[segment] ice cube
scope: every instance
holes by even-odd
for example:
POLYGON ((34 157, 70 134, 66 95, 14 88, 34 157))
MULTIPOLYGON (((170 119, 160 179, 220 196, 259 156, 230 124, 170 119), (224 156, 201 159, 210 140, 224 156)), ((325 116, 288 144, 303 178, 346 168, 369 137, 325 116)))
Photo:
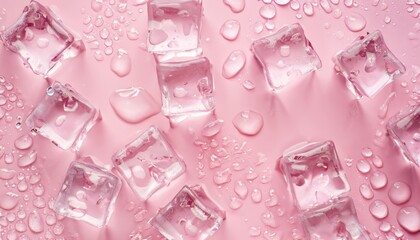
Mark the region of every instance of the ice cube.
POLYGON ((309 41, 306 37, 300 24, 296 23, 282 28, 272 35, 264 37, 253 42, 251 47, 254 54, 261 64, 263 68, 266 79, 270 87, 274 89, 281 89, 293 81, 303 78, 305 75, 322 67, 321 61, 309 41))
POLYGON ((363 36, 358 38, 349 46, 345 49, 338 52, 333 60, 336 65, 336 70, 346 78, 346 84, 350 91, 358 98, 365 96, 372 97, 376 94, 388 84, 397 76, 405 72, 406 71, 405 67, 388 48, 380 31, 377 30, 364 37, 363 36))
POLYGON ((196 49, 199 47, 199 38, 201 25, 202 7, 202 0, 150 0, 148 3, 148 51, 155 53, 165 53, 169 51, 188 51, 196 49))
POLYGON ((305 143, 294 147, 289 151, 284 153, 280 159, 281 169, 288 184, 289 190, 293 196, 296 205, 299 209, 304 210, 309 209, 332 200, 349 191, 350 187, 347 180, 336 152, 335 146, 332 141, 327 141, 322 143, 305 143))
POLYGON ((68 84, 63 85, 56 81, 48 88, 45 96, 29 115, 26 120, 27 127, 32 130, 32 132, 39 134, 49 139, 55 144, 61 148, 66 149, 72 148, 72 150, 77 151, 79 150, 88 132, 100 118, 100 114, 98 110, 86 100, 68 84))
POLYGON ((145 201, 154 193, 165 185, 169 185, 171 181, 172 181, 181 175, 185 170, 185 164, 176 153, 167 141, 162 132, 157 128, 152 126, 136 139, 127 145, 113 156, 113 162, 114 164, 131 188, 138 196, 141 200, 145 201))
POLYGON ((20 56, 26 65, 30 67, 34 73, 47 77, 53 73, 62 63, 63 60, 77 56, 81 52, 85 50, 84 45, 80 38, 74 35, 53 12, 36 1, 32 1, 25 7, 21 16, 15 23, 3 31, 0 35, 3 42, 6 47, 20 56))
POLYGON ((388 132, 391 138, 399 148, 402 154, 406 159, 411 161, 420 167, 420 104, 412 106, 409 109, 405 110, 391 118, 387 125, 388 132))
POLYGON ((110 218, 114 209, 114 204, 118 195, 121 185, 121 180, 105 169, 98 166, 80 161, 75 161, 70 165, 61 189, 54 204, 54 210, 59 214, 68 217, 87 222, 97 227, 102 227, 106 225, 110 218))
POLYGON ((212 111, 214 108, 214 89, 213 78, 211 72, 211 64, 207 58, 200 58, 183 62, 162 63, 158 63, 157 68, 158 79, 161 91, 162 99, 162 111, 164 115, 169 116, 195 114, 212 111))
POLYGON ((360 224, 357 215, 353 201, 350 197, 346 197, 337 200, 330 204, 324 205, 304 213, 303 216, 303 224, 309 238, 315 240, 321 239, 326 240, 346 239, 359 240, 370 240, 369 236, 360 224))
POLYGON ((177 240, 203 240, 207 239, 215 233, 221 226, 225 218, 225 212, 218 207, 209 197, 200 185, 190 187, 185 185, 176 196, 166 206, 159 210, 157 214, 151 221, 152 225, 159 230, 160 233, 168 239, 177 240))

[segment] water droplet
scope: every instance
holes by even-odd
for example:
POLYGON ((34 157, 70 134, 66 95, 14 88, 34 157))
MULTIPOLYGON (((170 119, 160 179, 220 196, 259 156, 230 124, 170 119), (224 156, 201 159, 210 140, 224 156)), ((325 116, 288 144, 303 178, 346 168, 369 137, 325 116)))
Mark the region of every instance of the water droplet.
POLYGON ((110 97, 109 100, 111 106, 119 118, 129 123, 137 123, 142 121, 160 112, 160 107, 150 94, 146 90, 142 88, 136 87, 116 90, 110 97))
POLYGON ((373 155, 373 153, 371 149, 367 147, 366 147, 362 149, 361 154, 363 157, 368 158, 372 157, 373 155))
POLYGON ((127 33, 127 38, 130 40, 136 40, 140 37, 140 33, 137 28, 133 27, 131 27, 131 29, 130 27, 128 31, 127 29, 126 35, 127 33))
POLYGON ((272 4, 265 4, 267 5, 263 5, 260 9, 259 12, 261 16, 262 17, 266 19, 273 19, 276 15, 276 7, 272 4))
POLYGON ((131 4, 134 6, 137 6, 145 4, 147 1, 148 0, 131 0, 131 4))
POLYGON ((372 160, 373 165, 378 168, 382 168, 383 167, 383 163, 382 158, 378 156, 374 156, 372 160))
POLYGON ((14 162, 14 157, 13 153, 8 153, 4 155, 4 161, 6 164, 10 164, 14 162))
POLYGON ((20 220, 16 222, 15 226, 15 230, 18 232, 22 233, 26 231, 27 229, 27 227, 25 223, 21 220, 20 220))
POLYGON ((35 233, 41 233, 44 229, 43 221, 41 216, 36 212, 35 211, 31 213, 30 212, 28 219, 28 225, 30 230, 35 233))
POLYGON ((372 187, 372 188, 376 190, 381 189, 385 187, 387 183, 387 179, 386 175, 383 172, 379 171, 375 171, 370 178, 370 183, 372 187))
POLYGON ((245 0, 223 0, 223 1, 226 5, 230 7, 231 11, 235 13, 238 13, 243 11, 245 7, 245 0))
POLYGON ((379 229, 383 232, 389 232, 392 228, 391 224, 389 222, 385 221, 383 221, 379 227, 379 229))
POLYGON ((269 211, 268 211, 264 213, 263 213, 261 217, 261 221, 267 226, 274 228, 278 227, 279 223, 278 222, 275 218, 275 217, 273 213, 269 211))
POLYGON ((99 34, 101 38, 105 40, 106 39, 109 37, 110 33, 108 29, 107 28, 103 28, 100 32, 100 34, 99 34))
POLYGON ((265 199, 265 205, 268 207, 272 207, 277 205, 278 203, 278 197, 275 193, 274 189, 271 189, 269 192, 269 197, 266 201, 265 199))
POLYGON ((222 73, 223 77, 227 78, 228 79, 233 77, 237 75, 244 67, 246 63, 246 57, 243 51, 239 50, 236 50, 232 52, 231 53, 226 60, 223 65, 222 73))
POLYGON ((258 189, 253 189, 251 194, 251 198, 253 202, 258 203, 262 201, 262 194, 260 190, 258 189))
POLYGON ((15 140, 14 144, 16 148, 20 150, 24 150, 28 149, 32 146, 33 142, 32 137, 28 134, 24 134, 15 140))
POLYGON ((404 208, 403 208, 398 212, 397 219, 398 222, 402 228, 411 233, 416 233, 420 231, 420 211, 415 207, 406 207, 404 208))
POLYGON ((234 40, 238 37, 240 30, 240 25, 239 21, 235 20, 227 20, 222 26, 220 30, 220 34, 227 40, 231 40, 230 41, 234 40))
POLYGON ((10 210, 14 208, 15 208, 18 203, 18 195, 13 193, 9 193, 11 192, 4 194, 1 196, 0 197, 0 208, 4 209, 5 210, 10 210))
POLYGON ((218 185, 222 185, 222 184, 230 182, 231 180, 232 173, 230 169, 228 168, 222 171, 219 171, 215 173, 213 179, 214 183, 218 185))
POLYGON ((366 160, 362 159, 360 160, 359 160, 357 164, 357 168, 359 172, 364 174, 368 173, 371 169, 371 165, 366 160))
POLYGON ((19 158, 18 162, 18 166, 21 167, 27 167, 31 165, 36 161, 37 157, 37 152, 34 150, 33 150, 19 158))
POLYGON ((309 2, 305 2, 303 5, 303 9, 304 13, 308 16, 313 16, 314 14, 314 9, 311 3, 309 2))
POLYGON ((41 209, 46 207, 46 203, 44 199, 40 197, 36 197, 33 201, 33 205, 38 208, 41 209))
POLYGON ((282 6, 286 5, 291 1, 289 0, 274 0, 274 2, 278 5, 282 6))
POLYGON ((41 175, 38 173, 36 173, 32 175, 29 177, 29 183, 32 185, 37 184, 41 179, 41 175))
POLYGON ((320 5, 322 8, 326 13, 330 13, 332 12, 332 8, 328 0, 320 0, 320 5))
POLYGON ((242 85, 243 85, 243 87, 247 90, 251 90, 255 89, 255 86, 253 82, 248 80, 245 80, 242 85))
POLYGON ((352 7, 353 5, 353 0, 344 0, 344 5, 347 7, 352 7))
POLYGON ((400 205, 409 201, 411 197, 411 190, 409 186, 406 183, 402 182, 395 182, 391 187, 389 190, 388 195, 391 202, 397 205, 400 205))
POLYGON ((64 225, 61 223, 56 223, 58 224, 54 225, 53 229, 53 233, 56 235, 59 235, 63 233, 64 229, 64 225))
POLYGON ((230 203, 229 202, 229 207, 234 210, 238 209, 243 205, 242 201, 238 198, 236 197, 232 197, 230 203))
POLYGON ((388 216, 388 208, 386 204, 382 201, 380 200, 376 200, 372 202, 369 207, 370 212, 372 215, 373 216, 378 219, 383 219, 388 216))
POLYGON ((350 31, 356 32, 360 31, 364 29, 366 25, 366 19, 361 15, 358 13, 354 12, 350 14, 346 16, 345 16, 344 20, 345 24, 350 31))
POLYGON ((232 122, 236 129, 241 133, 245 135, 252 136, 258 134, 262 128, 264 123, 263 121, 263 117, 258 113, 254 111, 250 110, 248 111, 243 111, 237 114, 234 118, 232 122))
POLYGON ((20 181, 17 185, 17 187, 18 191, 23 192, 27 190, 28 189, 28 185, 26 181, 27 180, 24 180, 20 181))
POLYGON ((122 49, 118 49, 118 50, 117 54, 112 57, 111 62, 111 69, 116 75, 120 77, 124 77, 128 75, 130 73, 131 69, 131 61, 130 57, 126 51, 122 49))
POLYGON ((246 198, 248 193, 248 189, 245 183, 241 181, 237 181, 235 184, 234 189, 235 193, 242 199, 245 199, 246 198))
POLYGON ((368 184, 361 184, 359 188, 359 191, 362 197, 368 200, 372 199, 374 196, 374 194, 372 190, 368 184))
POLYGON ((92 0, 91 3, 91 7, 93 11, 97 12, 101 11, 101 10, 103 6, 103 0, 92 0))
POLYGON ((202 130, 201 131, 202 136, 208 137, 212 137, 218 134, 222 128, 223 126, 224 121, 222 120, 217 119, 217 120, 210 122, 203 126, 202 130))
POLYGON ((47 215, 45 219, 45 223, 49 226, 50 226, 54 225, 57 221, 57 219, 55 215, 56 214, 50 214, 48 215, 47 215))
POLYGON ((13 178, 15 176, 16 172, 13 170, 4 169, 0 169, 0 179, 5 180, 9 180, 13 178))
POLYGON ((299 10, 300 6, 300 5, 299 1, 295 0, 292 0, 290 3, 290 5, 291 9, 296 11, 299 10))
POLYGON ((389 16, 385 16, 384 21, 387 25, 388 24, 391 22, 391 18, 389 16))
POLYGON ((395 96, 396 95, 395 92, 392 92, 387 98, 384 103, 380 106, 379 110, 378 115, 379 118, 384 119, 386 117, 388 110, 390 102, 395 96))

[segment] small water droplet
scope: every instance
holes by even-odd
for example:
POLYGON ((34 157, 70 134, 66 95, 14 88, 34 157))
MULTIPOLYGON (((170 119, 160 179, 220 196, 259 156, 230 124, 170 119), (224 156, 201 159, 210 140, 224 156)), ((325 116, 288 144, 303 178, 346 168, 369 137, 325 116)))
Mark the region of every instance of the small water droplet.
POLYGON ((229 7, 230 7, 231 11, 235 13, 238 13, 243 11, 245 7, 245 0, 223 0, 224 3, 229 7))
POLYGON ((220 34, 227 40, 233 41, 234 40, 238 37, 240 30, 240 25, 239 21, 235 20, 227 20, 222 26, 220 30, 220 34))
POLYGON ((97 12, 101 11, 101 10, 103 6, 103 0, 92 0, 91 3, 91 7, 93 11, 97 12))
POLYGON ((368 184, 361 184, 359 188, 359 191, 362 197, 368 200, 372 199, 374 196, 374 194, 372 190, 368 184))
POLYGON ((124 77, 128 75, 130 73, 131 69, 131 59, 127 52, 126 51, 122 49, 118 49, 117 54, 114 55, 111 60, 111 69, 116 75, 120 77, 124 77))
POLYGON ((44 229, 43 220, 41 216, 35 211, 31 213, 30 212, 28 219, 28 225, 30 230, 35 233, 41 233, 44 229))
POLYGON ((381 171, 377 171, 373 173, 371 177, 370 175, 370 183, 373 189, 377 190, 380 189, 384 188, 387 184, 387 179, 386 175, 382 172, 381 171))
POLYGON ((262 32, 264 28, 264 24, 260 21, 256 21, 254 24, 253 28, 254 32, 254 33, 258 34, 262 32))
POLYGON ((202 136, 208 137, 212 137, 218 134, 222 128, 223 126, 224 121, 222 120, 217 119, 217 120, 210 122, 204 125, 201 131, 202 136))
POLYGON ((369 207, 370 212, 372 215, 373 216, 378 219, 383 219, 388 216, 388 208, 386 204, 382 201, 380 200, 376 200, 372 202, 369 207))
POLYGON ((305 2, 303 5, 303 12, 308 16, 313 16, 314 14, 314 10, 313 5, 309 2, 305 2))
POLYGON ((369 158, 373 156, 373 153, 371 149, 367 147, 364 147, 361 152, 361 155, 366 158, 369 158))
POLYGON ((346 16, 345 16, 344 20, 345 24, 350 31, 356 32, 360 31, 364 29, 366 25, 366 19, 361 15, 359 13, 353 12, 346 16))
POLYGON ((236 197, 232 197, 230 203, 229 202, 229 207, 234 210, 239 209, 242 205, 243 204, 241 200, 240 199, 236 197))
POLYGON ((263 5, 260 9, 259 12, 261 16, 262 17, 266 19, 273 19, 276 15, 276 7, 272 4, 265 4, 267 5, 263 5))
POLYGON ((328 0, 320 0, 320 5, 322 8, 326 13, 330 13, 332 12, 332 8, 328 0))
POLYGON ((245 183, 241 181, 237 181, 235 184, 234 189, 235 193, 242 199, 245 199, 246 198, 248 193, 248 189, 245 183))
POLYGON ((263 117, 258 113, 254 111, 250 110, 251 111, 243 111, 237 114, 234 118, 232 122, 236 129, 241 133, 245 135, 252 136, 258 134, 262 128, 264 123, 263 121, 263 117))
POLYGON ((262 201, 262 194, 260 190, 258 189, 253 189, 251 194, 251 198, 253 202, 258 203, 262 201))
POLYGON ((227 169, 220 171, 216 172, 214 175, 213 180, 215 184, 220 185, 227 183, 231 181, 232 172, 231 171, 228 167, 227 169))
POLYGON ((378 168, 382 168, 383 167, 383 163, 382 158, 378 156, 374 156, 372 159, 372 162, 374 166, 378 168))
POLYGON ((260 236, 261 232, 261 228, 259 227, 250 227, 249 230, 249 235, 252 237, 256 237, 260 236))
POLYGON ((371 169, 371 165, 366 160, 362 159, 360 160, 359 160, 357 164, 357 168, 359 172, 364 174, 368 173, 371 169))
POLYGON ((290 3, 290 5, 291 9, 296 11, 299 10, 300 6, 300 5, 299 1, 295 0, 292 0, 290 3))
POLYGON ((226 60, 223 65, 222 73, 223 77, 227 78, 228 79, 233 77, 237 75, 244 67, 246 63, 246 57, 243 51, 239 50, 234 50, 236 51, 231 52, 227 59, 226 60))
POLYGON ((279 223, 278 222, 275 218, 274 214, 272 212, 268 211, 261 215, 261 221, 267 226, 274 228, 278 227, 279 223))
POLYGON ((406 183, 402 182, 395 182, 390 188, 388 194, 389 198, 393 204, 400 205, 405 203, 409 201, 411 197, 411 189, 406 183))

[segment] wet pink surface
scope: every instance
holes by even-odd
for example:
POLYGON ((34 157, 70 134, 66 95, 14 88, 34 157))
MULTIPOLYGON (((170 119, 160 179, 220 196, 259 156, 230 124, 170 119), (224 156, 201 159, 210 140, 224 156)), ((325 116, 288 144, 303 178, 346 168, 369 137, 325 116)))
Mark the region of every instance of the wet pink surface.
MULTIPOLYGON (((105 41, 99 36, 102 29, 121 15, 125 16, 130 27, 134 26, 139 32, 138 40, 129 40, 125 34, 112 44, 112 55, 103 54, 103 60, 97 61, 94 56, 96 49, 84 38, 87 50, 78 57, 65 63, 51 78, 71 85, 101 110, 103 119, 91 129, 78 155, 91 155, 100 166, 112 168, 111 156, 153 124, 165 131, 169 141, 187 165, 186 173, 165 188, 157 192, 145 203, 140 202, 125 182, 116 203, 115 211, 106 227, 98 229, 84 222, 59 218, 53 222, 54 213, 49 207, 50 199, 55 198, 60 188, 69 164, 77 157, 74 153, 59 149, 40 136, 34 137, 32 148, 18 151, 14 146, 15 139, 29 131, 25 127, 15 128, 20 116, 24 120, 30 111, 42 98, 48 85, 47 81, 24 66, 16 54, 0 46, 0 74, 15 87, 4 94, 13 92, 26 103, 23 108, 15 107, 0 120, 1 136, 0 145, 4 147, 4 154, 0 162, 0 169, 13 169, 17 172, 11 180, 0 179, 0 201, 4 201, 6 192, 15 193, 10 204, 0 209, 0 239, 7 239, 8 234, 35 239, 142 239, 139 234, 148 239, 160 239, 158 233, 146 225, 147 221, 185 185, 203 184, 214 200, 226 210, 226 219, 222 227, 211 239, 262 239, 274 233, 281 239, 305 239, 297 214, 283 177, 277 166, 277 160, 285 149, 299 142, 333 140, 351 188, 349 195, 353 198, 360 222, 370 233, 372 239, 387 239, 379 227, 383 221, 390 222, 395 232, 403 231, 403 239, 420 239, 420 233, 407 233, 397 222, 398 211, 404 207, 420 207, 420 170, 413 164, 405 161, 386 134, 385 126, 387 119, 409 104, 419 100, 419 81, 412 81, 414 65, 418 65, 420 34, 419 18, 407 11, 407 1, 387 1, 386 9, 382 2, 374 7, 371 0, 357 2, 358 6, 346 7, 342 1, 332 9, 342 9, 342 15, 338 20, 333 13, 326 14, 320 6, 315 7, 313 16, 306 16, 302 10, 294 11, 288 6, 276 6, 278 12, 272 21, 276 30, 289 23, 300 22, 323 64, 322 68, 300 81, 296 81, 276 93, 269 89, 261 67, 250 51, 252 41, 270 33, 267 29, 257 35, 254 31, 255 22, 264 20, 258 13, 263 1, 247 1, 244 11, 235 14, 220 0, 203 0, 204 12, 201 37, 202 53, 211 61, 215 87, 215 114, 191 118, 172 124, 160 113, 139 123, 127 123, 119 118, 109 103, 109 98, 117 88, 143 87, 160 103, 160 94, 153 56, 145 50, 147 31, 147 5, 134 6, 128 1, 128 11, 121 13, 115 10, 110 19, 104 16, 105 6, 99 14, 92 10, 90 1, 41 1, 47 5, 52 5, 67 26, 82 34, 89 27, 82 22, 89 15, 94 23, 96 15, 103 15, 104 25, 92 29, 103 51, 105 41), (385 88, 372 99, 366 98, 359 100, 346 88, 344 79, 336 74, 331 59, 335 53, 347 46, 358 36, 378 29, 381 31, 389 48, 407 66, 407 72, 385 88), (252 110, 261 114, 265 124, 256 136, 244 136, 231 124, 236 115, 243 110, 252 110), (229 80, 222 77, 222 65, 231 52, 238 49, 244 51, 247 57, 246 66, 239 74, 229 80), (370 184, 369 178, 378 169, 386 174, 388 181, 384 188, 375 191, 372 200, 366 200, 359 194, 359 186, 364 183, 370 184), (131 58, 131 73, 121 78, 111 71, 110 63, 119 48, 123 48, 131 58), (388 191, 394 182, 406 182, 412 189, 410 201, 397 206, 389 200, 388 191), (371 170, 363 175, 357 170, 356 163, 363 158, 361 152, 364 147, 371 148, 375 156, 381 156, 384 165, 380 169, 372 164, 371 170), (362 32, 354 33, 347 29, 343 17, 353 12, 360 13, 368 21, 362 32), (220 28, 229 18, 241 22, 239 37, 233 41, 225 40, 219 33, 220 28), (215 137, 207 138, 201 136, 201 127, 216 118, 224 120, 223 128, 215 137), (239 196, 233 191, 237 180, 245 181, 249 193, 236 210, 232 210, 231 198, 239 196), (389 216, 379 221, 369 213, 369 205, 376 200, 382 200, 389 208, 389 216), (31 167, 22 169, 17 166, 19 154, 28 154, 33 150, 37 151, 37 160, 31 167), (231 181, 220 186, 214 183, 214 174, 228 168, 232 171, 231 181), (28 218, 33 210, 41 215, 43 229, 28 227, 28 218), (209 169, 211 154, 220 154, 222 145, 228 154, 213 169, 209 169), (396 95, 390 102, 387 114, 382 119, 381 106, 393 91, 396 95), (269 211, 275 216, 275 224, 263 224, 263 215, 269 211), (256 203, 250 198, 254 188, 262 191, 262 201, 256 203), (22 179, 20 172, 24 173, 29 188, 17 188, 22 179), (41 174, 41 182, 30 184, 30 175, 41 174), (260 234, 254 238, 249 235, 251 227, 260 228, 260 234), (242 84, 250 80, 256 88, 248 91, 242 84), (14 152, 14 163, 5 163, 11 158, 5 156, 14 152), (273 197, 273 192, 278 198, 277 203, 265 202, 273 197), (212 139, 218 142, 218 147, 209 146, 212 139), (251 166, 257 175, 247 174, 251 166), (209 143, 207 148, 194 139, 209 143), (39 190, 40 183, 45 192, 39 190), (300 12, 302 19, 296 18, 300 12), (26 229, 20 227, 25 223, 26 229)), ((20 14, 27 1, 14 1, 0 0, 0 26, 9 26, 20 14)), ((414 13, 419 11, 420 5, 413 2, 414 13)), ((8 99, 13 106, 19 104, 8 99)))

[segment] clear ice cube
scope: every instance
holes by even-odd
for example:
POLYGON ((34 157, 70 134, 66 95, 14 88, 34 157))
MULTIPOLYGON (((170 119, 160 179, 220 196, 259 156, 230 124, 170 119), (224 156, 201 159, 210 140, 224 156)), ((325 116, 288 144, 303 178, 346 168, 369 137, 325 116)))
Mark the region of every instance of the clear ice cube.
POLYGON ((411 161, 420 167, 420 104, 412 106, 407 110, 405 110, 391 118, 387 126, 388 131, 391 138, 399 148, 402 154, 406 159, 411 161))
POLYGON ((74 35, 53 12, 36 1, 32 1, 25 7, 21 16, 15 23, 3 31, 0 36, 5 46, 13 52, 17 53, 27 66, 31 68, 34 73, 47 77, 53 73, 62 63, 62 61, 76 56, 85 49, 82 40, 74 35))
POLYGON ((350 187, 347 180, 336 152, 335 146, 332 141, 327 141, 322 143, 305 143, 292 147, 292 149, 284 153, 280 159, 281 169, 288 184, 289 190, 293 196, 296 205, 299 209, 304 210, 309 209, 332 200, 349 191, 350 187))
POLYGON ((272 35, 264 37, 253 42, 251 47, 254 54, 259 61, 263 68, 266 80, 271 88, 276 89, 281 89, 293 81, 303 78, 305 75, 322 67, 321 61, 310 42, 306 37, 300 24, 296 23, 282 28, 272 35))
POLYGON ((177 240, 203 240, 207 239, 215 233, 221 226, 225 218, 225 212, 218 207, 208 196, 201 186, 197 185, 192 187, 184 186, 171 202, 161 209, 151 221, 152 225, 159 230, 160 233, 168 239, 177 240))
POLYGON ((213 79, 211 71, 211 64, 207 58, 200 58, 183 62, 161 63, 157 63, 157 69, 158 81, 160 86, 162 98, 162 111, 164 115, 169 116, 195 114, 212 111, 215 107, 214 102, 214 88, 213 79))
POLYGON ((360 240, 370 240, 369 236, 359 222, 353 201, 350 197, 346 197, 337 200, 330 204, 321 206, 304 213, 302 220, 305 229, 308 235, 309 239, 314 240, 320 240, 318 239, 327 240, 345 239, 360 240))
POLYGON ((185 164, 181 158, 179 157, 165 138, 163 134, 158 128, 152 126, 136 139, 127 145, 113 156, 113 162, 114 164, 131 188, 138 196, 141 200, 145 201, 154 193, 165 185, 168 185, 175 179, 185 172, 185 164))
POLYGON ((78 93, 68 84, 63 85, 56 81, 48 88, 45 96, 38 105, 34 108, 25 121, 28 128, 32 130, 32 132, 39 134, 51 140, 56 145, 63 149, 67 149, 71 148, 75 151, 79 150, 88 132, 100 118, 100 114, 99 111, 78 93))
POLYGON ((65 179, 61 189, 54 203, 54 210, 59 214, 68 217, 87 222, 97 227, 102 227, 106 225, 110 218, 114 209, 114 205, 120 189, 121 185, 120 179, 105 169, 92 164, 79 161, 74 161, 70 166, 65 177, 65 179))
POLYGON ((202 0, 149 0, 148 5, 148 51, 155 53, 164 53, 172 51, 188 51, 196 49, 199 47, 199 41, 201 24, 202 10, 202 0))
POLYGON ((338 52, 333 60, 336 65, 336 70, 346 78, 346 84, 350 91, 358 98, 365 96, 370 97, 374 96, 397 76, 405 72, 406 71, 405 67, 388 48, 380 31, 376 31, 371 33, 366 36, 357 38, 352 44, 345 49, 338 52))

